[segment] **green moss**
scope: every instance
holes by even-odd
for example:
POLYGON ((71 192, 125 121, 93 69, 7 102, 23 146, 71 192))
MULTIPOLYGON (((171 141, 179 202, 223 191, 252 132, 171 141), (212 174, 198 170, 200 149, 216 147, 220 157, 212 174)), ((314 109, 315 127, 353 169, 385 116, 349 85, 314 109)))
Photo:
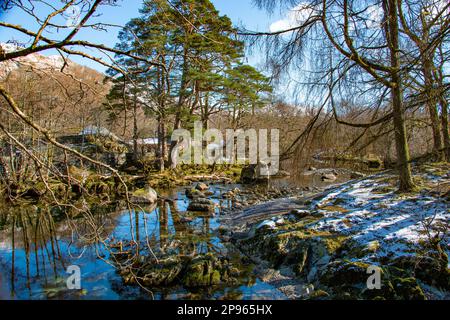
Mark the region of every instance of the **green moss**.
POLYGON ((334 235, 330 235, 328 236, 322 237, 323 240, 327 247, 329 253, 334 253, 340 249, 348 239, 348 237, 344 236, 334 235))
POLYGON ((375 194, 388 194, 396 191, 396 188, 394 186, 388 185, 386 186, 382 186, 372 189, 372 191, 371 192, 375 194))
POLYGON ((305 229, 303 230, 298 230, 279 234, 275 237, 281 241, 292 239, 294 238, 299 239, 307 239, 315 237, 331 235, 327 232, 320 232, 315 230, 309 229, 305 229))
POLYGON ((320 218, 315 216, 311 216, 313 215, 302 218, 300 221, 292 223, 288 223, 278 227, 279 230, 284 231, 290 231, 301 230, 305 229, 308 225, 317 221, 321 219, 320 218))
POLYGON ((322 300, 330 297, 329 293, 323 290, 315 290, 309 297, 309 299, 314 300, 322 300))
POLYGON ((135 190, 132 194, 134 196, 140 197, 141 196, 146 196, 148 194, 147 190, 143 189, 139 189, 135 190))
POLYGON ((335 212, 346 213, 350 211, 340 206, 334 205, 329 205, 331 206, 319 207, 318 209, 331 212, 335 212))
POLYGON ((218 270, 214 270, 212 273, 211 278, 211 285, 217 285, 221 283, 221 275, 219 271, 218 270))
POLYGON ((426 296, 421 288, 417 283, 416 279, 411 277, 412 278, 397 278, 393 280, 393 283, 396 294, 399 299, 410 300, 426 300, 426 296))
POLYGON ((327 270, 321 279, 321 283, 322 283, 330 287, 342 286, 345 288, 352 288, 365 285, 368 276, 367 271, 370 265, 366 263, 359 261, 336 260, 327 267, 327 270))

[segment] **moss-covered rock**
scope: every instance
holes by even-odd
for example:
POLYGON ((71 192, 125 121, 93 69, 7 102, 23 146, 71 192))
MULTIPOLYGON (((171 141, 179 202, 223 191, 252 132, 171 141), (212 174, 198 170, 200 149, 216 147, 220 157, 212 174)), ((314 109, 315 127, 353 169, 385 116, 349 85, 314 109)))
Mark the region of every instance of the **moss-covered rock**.
POLYGON ((323 290, 316 290, 312 292, 308 298, 310 300, 327 300, 330 298, 330 294, 327 292, 323 290))
POLYGON ((395 291, 397 299, 406 300, 425 300, 426 296, 421 288, 418 284, 415 278, 409 277, 411 278, 396 278, 392 281, 395 291))
POLYGON ((450 271, 448 267, 448 257, 445 253, 429 252, 427 254, 416 256, 404 256, 396 259, 389 264, 402 270, 403 270, 403 273, 410 274, 427 284, 446 290, 450 290, 450 271))
MULTIPOLYGON (((224 257, 220 257, 211 253, 194 256, 171 255, 157 260, 152 257, 142 257, 133 263, 132 267, 119 271, 126 285, 134 285, 138 280, 140 284, 150 288, 154 287, 183 286, 189 288, 196 288, 216 286, 225 284, 230 285, 238 285, 244 272, 241 270, 241 266, 237 266, 224 257)), ((127 251, 116 252, 115 256, 118 262, 130 259, 131 253, 127 251)))
POLYGON ((188 188, 187 190, 186 188, 185 194, 188 199, 194 199, 201 198, 205 198, 205 194, 201 191, 195 188, 188 188))
POLYGON ((222 262, 212 255, 207 255, 194 258, 188 266, 182 281, 186 287, 197 287, 210 286, 217 285, 221 283, 221 272, 224 273, 222 262))
POLYGON ((366 263, 360 262, 355 262, 343 260, 336 260, 329 264, 326 271, 321 279, 321 283, 322 283, 330 287, 340 286, 351 287, 357 286, 362 288, 366 283, 368 276, 367 271, 370 265, 366 263))
POLYGON ((138 204, 152 204, 156 202, 158 198, 158 196, 156 192, 153 188, 149 187, 144 188, 140 189, 134 191, 131 196, 131 202, 138 204))
POLYGON ((291 267, 297 276, 301 276, 306 277, 307 281, 311 282, 315 281, 330 261, 332 256, 343 244, 346 240, 346 237, 332 234, 327 232, 320 232, 302 227, 298 224, 295 224, 295 230, 289 230, 289 226, 274 232, 274 230, 267 229, 257 229, 253 237, 239 241, 239 245, 243 247, 248 253, 259 256, 270 263, 271 267, 279 269, 282 265, 291 267))
POLYGON ((139 271, 139 274, 142 275, 142 283, 146 286, 151 287, 155 287, 172 285, 177 279, 183 269, 183 264, 180 258, 174 257, 169 257, 169 258, 158 261, 158 263, 152 263, 144 265, 139 271))
POLYGON ((203 192, 209 189, 209 186, 206 184, 202 182, 200 182, 196 184, 195 189, 200 191, 203 192))

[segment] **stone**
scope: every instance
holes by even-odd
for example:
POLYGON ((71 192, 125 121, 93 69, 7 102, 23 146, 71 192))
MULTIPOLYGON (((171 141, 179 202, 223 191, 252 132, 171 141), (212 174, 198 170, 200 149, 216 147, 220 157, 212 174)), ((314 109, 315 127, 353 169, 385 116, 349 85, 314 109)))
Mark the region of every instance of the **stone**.
POLYGON ((175 257, 171 257, 166 259, 158 261, 158 263, 152 262, 148 264, 143 266, 139 272, 140 277, 142 277, 142 281, 144 285, 150 287, 161 286, 165 286, 172 285, 183 270, 183 263, 179 258, 175 257))
POLYGON ((403 256, 398 258, 391 263, 391 265, 414 274, 416 278, 430 285, 432 285, 445 290, 450 290, 450 270, 448 267, 448 256, 445 254, 439 254, 431 252, 427 254, 419 257, 413 256, 403 256))
POLYGON ((395 291, 397 297, 406 300, 426 300, 425 294, 418 284, 415 278, 409 277, 411 278, 398 278, 393 280, 393 284, 395 291))
POLYGON ((328 298, 329 298, 330 294, 323 290, 315 290, 310 294, 308 298, 311 300, 324 300, 328 298))
POLYGON ((267 173, 267 164, 266 164, 262 162, 257 163, 259 164, 252 164, 243 168, 241 174, 240 180, 244 183, 249 183, 262 182, 266 181, 270 177, 267 173))
POLYGON ((186 189, 185 193, 186 197, 190 199, 204 198, 207 196, 204 193, 199 190, 198 190, 195 188, 189 188, 191 189, 186 189))
POLYGON ((362 173, 358 172, 351 172, 350 177, 352 179, 359 179, 364 177, 366 176, 362 173))
POLYGON ((289 213, 297 218, 302 219, 311 215, 311 213, 310 212, 306 210, 301 210, 295 209, 293 210, 289 213))
POLYGON ((152 188, 151 187, 147 187, 145 188, 139 189, 133 192, 131 196, 131 202, 138 204, 152 204, 156 202, 158 198, 157 192, 152 188))
POLYGON ((199 183, 195 186, 195 189, 200 191, 203 192, 209 189, 209 186, 206 184, 201 182, 199 183))
POLYGON ((321 279, 321 282, 331 287, 342 286, 351 287, 357 285, 365 284, 368 278, 367 271, 370 265, 365 263, 359 262, 355 262, 339 260, 336 260, 328 264, 327 269, 324 275, 321 279))
POLYGON ((233 282, 233 279, 228 272, 231 266, 225 258, 219 258, 210 253, 205 255, 197 256, 187 265, 182 282, 185 287, 195 288, 196 287, 207 287, 233 282))
POLYGON ((274 221, 270 220, 267 220, 260 223, 260 224, 256 226, 256 230, 263 229, 275 229, 276 227, 276 223, 274 221))
POLYGON ((324 174, 321 176, 321 180, 324 181, 333 181, 337 180, 337 179, 336 175, 332 173, 327 173, 329 174, 324 174))

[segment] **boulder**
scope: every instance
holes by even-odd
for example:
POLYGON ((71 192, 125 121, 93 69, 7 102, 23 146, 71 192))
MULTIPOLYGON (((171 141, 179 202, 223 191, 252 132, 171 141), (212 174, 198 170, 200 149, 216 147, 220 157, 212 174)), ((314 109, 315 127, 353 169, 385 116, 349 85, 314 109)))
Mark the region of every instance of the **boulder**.
POLYGON ((403 256, 398 258, 391 263, 391 265, 407 272, 408 271, 418 279, 430 285, 432 285, 445 290, 450 290, 450 270, 448 267, 448 256, 444 253, 440 254, 431 251, 426 254, 421 256, 403 256))
POLYGON ((202 287, 214 285, 217 285, 221 283, 221 275, 220 270, 217 270, 216 265, 216 259, 212 257, 208 256, 204 257, 200 256, 201 257, 194 258, 190 264, 188 265, 187 270, 183 279, 183 284, 187 287, 202 287))
POLYGON ((264 163, 260 162, 257 164, 252 164, 243 168, 241 172, 241 179, 240 177, 241 182, 246 183, 250 183, 268 181, 266 180, 270 177, 266 174, 264 174, 266 169, 267 169, 267 165, 264 163))
POLYGON ((290 214, 291 215, 299 219, 301 219, 305 218, 312 215, 311 214, 309 211, 305 210, 304 210, 295 209, 291 211, 290 214))
POLYGON ((136 284, 136 277, 138 277, 141 284, 149 288, 156 287, 183 286, 192 288, 209 287, 217 285, 226 284, 236 285, 239 281, 241 273, 238 268, 232 265, 227 258, 215 256, 214 254, 210 253, 193 257, 187 256, 171 255, 161 258, 156 262, 154 258, 142 257, 142 261, 136 261, 132 268, 125 268, 119 272, 124 280, 125 284, 136 284))
POLYGON ((213 191, 207 190, 203 192, 205 196, 210 197, 208 196, 213 196, 215 193, 213 191))
POLYGON ((321 279, 321 283, 326 285, 330 287, 352 287, 362 285, 366 283, 368 276, 367 271, 370 266, 369 264, 363 262, 340 260, 336 260, 328 264, 326 271, 321 279))
POLYGON ((207 184, 203 183, 198 183, 195 187, 195 189, 200 191, 203 192, 209 189, 209 186, 207 184))
POLYGON ((324 174, 321 176, 321 180, 324 181, 333 181, 337 180, 337 179, 336 175, 332 173, 327 173, 329 174, 324 174))
POLYGON ((166 259, 160 260, 159 263, 150 263, 143 266, 139 272, 142 274, 142 282, 145 286, 149 287, 164 286, 172 285, 183 270, 183 263, 179 258, 171 257, 166 259))
POLYGON ((422 289, 418 284, 416 279, 412 277, 408 278, 397 278, 392 281, 393 285, 397 298, 405 300, 426 300, 426 297, 422 289))
POLYGON ((351 172, 350 177, 352 179, 359 179, 364 177, 366 176, 362 173, 358 172, 351 172))
POLYGON ((147 187, 145 188, 139 189, 133 192, 131 196, 131 202, 138 204, 152 204, 156 202, 158 198, 157 192, 152 188, 151 187, 147 187))
POLYGON ((204 193, 199 190, 195 188, 189 188, 191 189, 186 189, 185 194, 188 199, 206 198, 204 197, 206 197, 205 193, 204 193))
POLYGON ((227 192, 223 194, 222 193, 222 198, 225 199, 231 199, 235 197, 235 195, 233 191, 229 191, 227 192))
POLYGON ((206 254, 195 257, 187 266, 182 282, 185 287, 195 288, 196 287, 207 287, 224 284, 236 284, 241 273, 236 267, 232 266, 228 259, 221 257, 214 256, 213 254, 206 254))

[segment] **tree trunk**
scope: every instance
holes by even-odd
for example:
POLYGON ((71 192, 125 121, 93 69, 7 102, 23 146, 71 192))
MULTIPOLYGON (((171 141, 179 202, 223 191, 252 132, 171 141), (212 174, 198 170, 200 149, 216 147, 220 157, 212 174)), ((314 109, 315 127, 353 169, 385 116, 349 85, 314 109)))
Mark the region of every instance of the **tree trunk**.
POLYGON ((204 105, 201 109, 202 109, 202 125, 204 131, 208 130, 209 112, 209 96, 210 95, 206 94, 204 105))
POLYGON ((137 114, 137 105, 136 96, 135 99, 133 107, 133 161, 136 163, 138 160, 138 133, 137 114))
MULTIPOLYGON (((186 45, 184 49, 183 60, 183 68, 181 78, 180 89, 177 106, 175 117, 174 126, 174 131, 181 128, 181 118, 185 101, 185 97, 187 86, 187 77, 189 69, 188 62, 188 49, 186 45)), ((176 146, 177 142, 172 142, 170 147, 169 154, 171 155, 173 151, 176 146)), ((169 157, 169 162, 171 167, 173 167, 172 158, 173 157, 169 157)))
POLYGON ((166 155, 167 149, 166 151, 165 134, 165 125, 164 121, 165 121, 163 117, 159 117, 158 130, 158 143, 159 163, 159 168, 162 173, 165 169, 165 161, 166 155))
POLYGON ((405 112, 403 104, 402 80, 399 73, 401 66, 399 52, 400 54, 399 43, 399 27, 397 11, 397 0, 388 0, 388 12, 385 13, 388 18, 388 36, 392 70, 391 75, 391 80, 394 85, 391 89, 393 112, 393 120, 394 124, 396 148, 398 161, 397 162, 399 173, 399 190, 405 192, 412 191, 414 188, 414 184, 412 178, 410 163, 410 157, 405 124, 405 112))
POLYGON ((422 72, 424 77, 426 104, 430 117, 433 136, 433 152, 436 156, 438 161, 443 161, 444 157, 443 146, 441 134, 441 127, 438 115, 436 93, 433 87, 434 83, 432 74, 433 70, 433 55, 429 47, 429 31, 425 16, 421 14, 422 25, 423 31, 422 42, 419 46, 420 48, 422 67, 422 72))
POLYGON ((445 98, 445 97, 441 96, 440 100, 441 112, 441 118, 442 128, 441 126, 443 136, 445 155, 447 161, 450 162, 450 144, 448 116, 448 103, 445 98))
POLYGON ((441 161, 444 159, 443 146, 441 134, 441 125, 439 119, 436 100, 435 95, 433 91, 433 85, 431 71, 431 65, 427 62, 423 62, 423 72, 425 80, 425 93, 427 101, 426 102, 427 107, 430 117, 431 124, 433 136, 433 152, 437 157, 436 161, 441 161))

